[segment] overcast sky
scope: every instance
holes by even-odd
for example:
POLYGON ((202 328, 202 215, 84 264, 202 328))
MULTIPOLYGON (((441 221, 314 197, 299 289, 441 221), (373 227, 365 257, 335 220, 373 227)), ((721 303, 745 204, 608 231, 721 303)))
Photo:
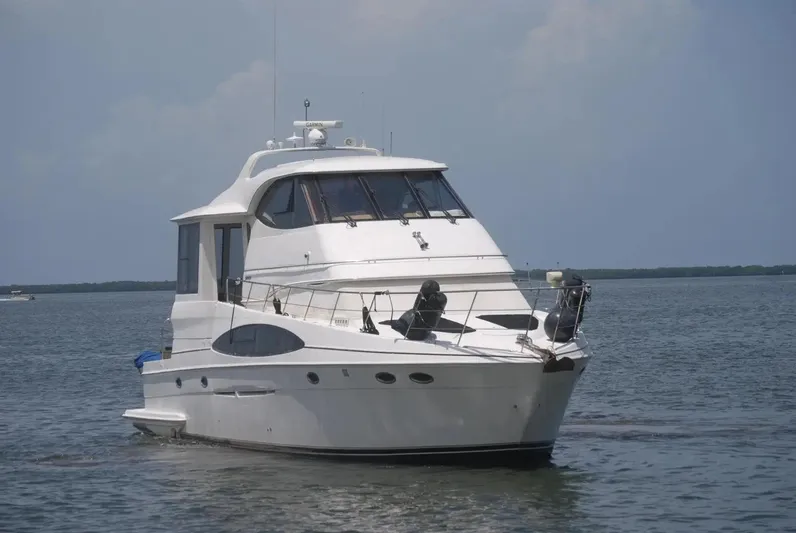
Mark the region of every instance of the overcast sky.
MULTIPOLYGON (((291 136, 293 120, 303 119, 303 98, 311 98, 310 118, 345 120, 344 135, 364 136, 370 146, 380 147, 394 131, 394 154, 430 158, 450 165, 449 180, 516 266, 618 267, 796 263, 796 3, 790 0, 742 1, 351 0, 277 1, 277 137, 291 136)), ((176 278, 176 227, 167 219, 211 200, 233 181, 247 157, 273 135, 272 0, 0 0, 0 284, 176 278)))

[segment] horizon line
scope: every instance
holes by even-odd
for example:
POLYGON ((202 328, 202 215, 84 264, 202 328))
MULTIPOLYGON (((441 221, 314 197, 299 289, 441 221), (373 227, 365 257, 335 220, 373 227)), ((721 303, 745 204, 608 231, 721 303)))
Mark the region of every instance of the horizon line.
MULTIPOLYGON (((782 269, 793 270, 796 274, 796 264, 781 264, 771 265, 749 264, 747 265, 716 265, 682 266, 637 267, 615 268, 577 268, 567 267, 545 268, 519 268, 513 267, 515 274, 519 272, 531 272, 566 271, 621 274, 622 273, 643 272, 673 270, 680 271, 685 271, 689 270, 698 271, 726 269, 748 269, 752 268, 768 270, 775 269, 782 269)), ((150 280, 116 279, 118 280, 91 281, 20 283, 0 284, 0 288, 25 287, 65 286, 78 285, 94 285, 128 283, 142 284, 155 283, 159 284, 176 283, 176 279, 150 280)))

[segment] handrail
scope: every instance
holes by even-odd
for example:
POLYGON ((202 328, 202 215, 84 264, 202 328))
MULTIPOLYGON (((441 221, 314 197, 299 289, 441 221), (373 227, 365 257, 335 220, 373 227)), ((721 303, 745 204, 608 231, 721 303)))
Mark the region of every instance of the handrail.
MULTIPOLYGON (((241 280, 242 283, 284 289, 298 289, 310 291, 345 294, 358 296, 363 295, 392 295, 396 296, 417 295, 419 291, 392 291, 388 290, 376 291, 360 291, 333 289, 297 284, 279 284, 267 283, 250 280, 241 280)), ((541 285, 530 287, 498 288, 462 289, 447 290, 443 291, 446 294, 457 294, 479 292, 489 293, 498 292, 511 292, 527 290, 539 290, 558 291, 572 287, 553 287, 541 285)))
MULTIPOLYGON (((252 303, 259 303, 260 297, 252 298, 252 291, 255 286, 265 287, 262 312, 265 312, 269 299, 273 299, 275 311, 286 315, 291 293, 304 291, 309 293, 309 301, 293 305, 304 308, 302 319, 312 318, 311 309, 327 312, 331 311, 328 324, 333 326, 336 313, 343 311, 347 314, 354 313, 355 309, 340 306, 340 299, 342 295, 357 296, 362 304, 360 310, 363 314, 363 326, 360 331, 367 332, 367 321, 375 311, 378 298, 382 296, 387 297, 390 304, 390 321, 393 321, 395 308, 392 296, 417 296, 421 291, 362 290, 362 291, 326 288, 308 285, 306 283, 278 284, 261 282, 238 278, 226 280, 226 293, 229 294, 229 282, 233 281, 236 286, 249 283, 249 290, 244 300, 241 289, 240 301, 231 303, 246 306, 252 303), (334 294, 336 297, 332 308, 313 305, 317 293, 334 294), (284 302, 278 299, 279 292, 288 290, 284 302), (370 305, 365 305, 365 295, 371 296, 370 305)), ((538 321, 537 313, 539 297, 544 290, 555 293, 574 288, 570 286, 548 286, 540 284, 524 286, 522 282, 512 280, 514 287, 482 287, 475 289, 455 289, 443 291, 447 295, 468 294, 473 293, 473 297, 467 309, 446 308, 443 313, 466 313, 462 327, 457 336, 455 344, 459 347, 467 329, 467 325, 473 314, 482 311, 494 313, 497 309, 493 307, 478 309, 475 305, 479 295, 487 294, 519 292, 528 304, 529 300, 524 298, 524 293, 533 291, 534 297, 531 307, 513 308, 499 308, 503 313, 512 312, 530 312, 525 332, 516 338, 522 352, 526 348, 537 348, 530 339, 529 334, 534 318, 538 321)), ((586 291, 582 291, 577 309, 578 317, 582 311, 586 291)), ((579 319, 576 323, 572 339, 577 339, 580 328, 579 319)), ((485 328, 479 326, 479 330, 497 330, 506 331, 506 327, 485 328)), ((560 321, 559 317, 552 339, 556 338, 560 321)), ((414 321, 414 317, 403 337, 406 338, 414 321)), ((230 330, 234 324, 234 309, 230 324, 230 330)), ((551 340, 551 349, 555 342, 551 340)), ((346 316, 347 321, 351 316, 346 316)))

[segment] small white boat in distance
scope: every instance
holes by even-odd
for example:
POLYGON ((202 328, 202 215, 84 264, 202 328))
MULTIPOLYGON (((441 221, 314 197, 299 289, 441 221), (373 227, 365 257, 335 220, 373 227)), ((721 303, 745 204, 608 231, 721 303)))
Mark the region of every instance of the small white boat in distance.
POLYGON ((8 298, 3 299, 3 301, 31 301, 36 299, 32 294, 28 294, 24 293, 20 290, 11 290, 8 298))
POLYGON ((433 161, 384 155, 349 136, 340 147, 327 146, 327 130, 343 126, 340 121, 299 121, 293 125, 306 131, 307 146, 295 146, 303 137, 288 137, 291 147, 268 140, 267 149, 251 154, 235 181, 210 204, 177 216, 177 289, 170 317, 171 337, 158 351, 145 351, 134 361, 143 381, 144 407, 126 410, 123 416, 142 432, 164 436, 205 439, 251 449, 346 458, 451 463, 525 464, 550 458, 572 391, 591 357, 580 325, 592 289, 578 277, 548 272, 548 286, 523 286, 512 281, 515 270, 445 177, 446 165, 433 161), (254 172, 258 162, 284 153, 307 157, 254 172), (543 311, 543 300, 553 307, 543 311))

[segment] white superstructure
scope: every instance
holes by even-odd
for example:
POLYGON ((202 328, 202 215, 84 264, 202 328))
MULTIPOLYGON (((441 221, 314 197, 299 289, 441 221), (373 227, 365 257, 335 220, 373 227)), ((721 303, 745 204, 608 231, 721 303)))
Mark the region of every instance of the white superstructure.
POLYGON ((140 430, 166 436, 192 436, 257 449, 340 456, 502 462, 549 457, 573 388, 589 358, 589 350, 578 326, 590 289, 577 278, 561 283, 560 275, 549 276, 550 286, 524 291, 512 281, 513 268, 482 225, 475 219, 444 176, 447 166, 433 161, 388 156, 349 137, 341 147, 327 146, 327 129, 342 127, 341 121, 301 122, 293 126, 305 129, 308 147, 296 146, 304 137, 290 136, 291 148, 269 140, 267 149, 251 155, 233 184, 207 205, 173 218, 178 226, 177 290, 170 319, 173 341, 160 352, 145 352, 136 361, 143 379, 144 407, 123 413, 140 430), (257 164, 277 154, 295 154, 300 160, 256 171, 257 164), (549 317, 541 305, 557 302, 556 312, 549 317))

